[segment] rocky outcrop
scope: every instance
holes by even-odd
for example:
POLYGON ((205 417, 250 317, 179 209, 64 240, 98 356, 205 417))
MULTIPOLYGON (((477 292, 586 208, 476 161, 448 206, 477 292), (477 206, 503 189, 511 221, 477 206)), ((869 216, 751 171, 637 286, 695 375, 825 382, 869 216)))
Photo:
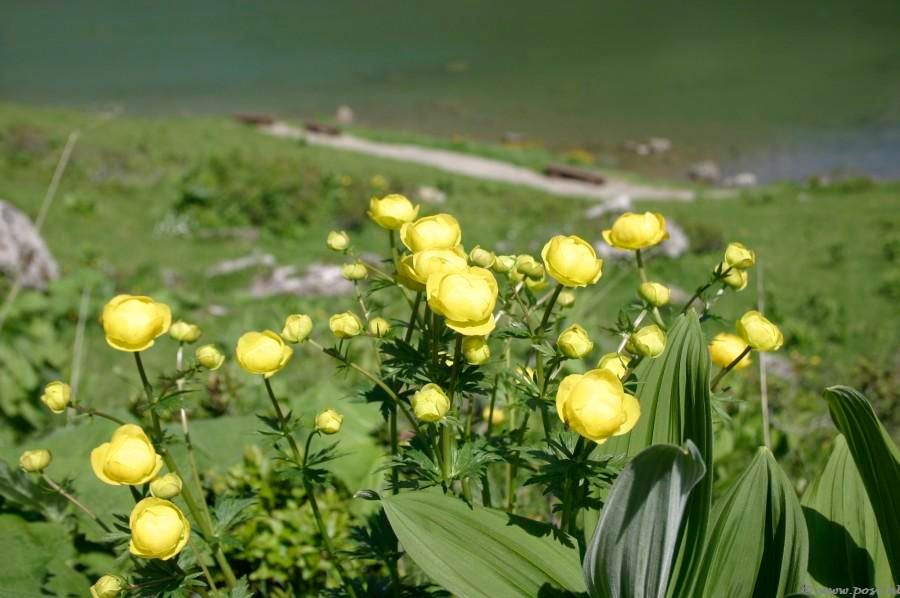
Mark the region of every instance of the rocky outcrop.
POLYGON ((48 284, 59 277, 59 267, 49 250, 45 242, 26 214, 7 202, 0 200, 0 272, 12 279, 21 274, 21 285, 26 288, 42 290, 46 289, 48 284))

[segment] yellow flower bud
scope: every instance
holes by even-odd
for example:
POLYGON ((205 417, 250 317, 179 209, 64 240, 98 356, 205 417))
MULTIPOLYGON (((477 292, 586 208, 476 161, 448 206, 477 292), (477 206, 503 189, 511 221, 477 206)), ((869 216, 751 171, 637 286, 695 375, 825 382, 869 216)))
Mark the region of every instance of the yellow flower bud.
POLYGON ((661 307, 669 303, 671 292, 669 288, 659 283, 653 282, 644 282, 639 286, 638 293, 640 297, 650 305, 656 307, 661 307))
POLYGON ((127 352, 137 352, 145 350, 154 344, 154 340, 168 331, 171 324, 171 310, 167 305, 155 302, 151 297, 127 295, 123 294, 113 298, 104 306, 101 317, 101 323, 108 344, 115 349, 127 352))
POLYGON ((343 252, 347 250, 350 244, 350 236, 344 231, 332 231, 328 234, 326 243, 328 248, 336 252, 343 252))
POLYGON ((57 414, 63 413, 70 402, 71 390, 69 385, 60 381, 53 381, 46 386, 40 400, 54 413, 57 414))
POLYGON ((104 575, 90 587, 91 598, 118 598, 127 587, 126 581, 117 576, 111 575, 104 575))
POLYGON ((270 330, 261 332, 247 332, 239 338, 236 348, 236 357, 239 364, 246 372, 253 374, 260 374, 268 378, 284 368, 294 352, 278 334, 270 330))
POLYGON ((471 265, 486 268, 491 268, 494 264, 496 258, 493 252, 484 249, 476 245, 469 253, 468 259, 471 265))
POLYGON ((493 270, 498 273, 508 273, 514 269, 516 260, 515 256, 505 255, 507 256, 496 256, 495 261, 493 266, 493 270))
POLYGON ((455 273, 439 273, 429 277, 426 287, 426 294, 429 307, 436 313, 445 317, 447 326, 465 336, 486 335, 495 328, 493 313, 498 294, 498 285, 490 271, 477 267, 469 267, 466 271, 455 273))
POLYGON ((214 371, 220 368, 224 362, 225 358, 224 354, 213 344, 200 346, 195 352, 195 356, 200 364, 209 370, 214 371))
MULTIPOLYGON (((740 337, 736 335, 727 333, 718 333, 709 344, 709 352, 712 362, 717 365, 724 368, 737 358, 747 347, 747 343, 740 337)), ((748 352, 734 367, 734 369, 744 369, 751 365, 751 358, 748 352)))
POLYGON ((501 408, 495 406, 492 413, 489 405, 482 410, 482 420, 489 421, 493 425, 501 425, 505 420, 505 411, 501 408))
POLYGON ((169 330, 169 334, 174 340, 185 343, 194 343, 202 334, 201 329, 197 325, 188 323, 182 320, 178 320, 172 324, 169 330))
POLYGON ((458 221, 450 214, 438 214, 432 216, 424 217, 412 222, 404 224, 400 229, 400 237, 402 242, 411 252, 415 253, 431 249, 452 249, 461 243, 461 231, 458 221))
POLYGON ((150 484, 150 492, 153 497, 164 499, 171 499, 181 493, 183 484, 181 479, 176 473, 168 473, 153 480, 150 484))
POLYGON ((113 485, 140 485, 148 482, 155 478, 162 466, 162 457, 157 454, 150 440, 139 426, 132 424, 126 424, 118 428, 112 436, 111 441, 100 445, 91 452, 91 466, 96 476, 103 482, 113 485))
POLYGON ((370 320, 368 324, 368 331, 371 336, 378 338, 382 338, 389 334, 392 328, 389 322, 385 318, 377 317, 370 320))
POLYGON ((286 318, 281 335, 283 339, 290 343, 303 343, 309 336, 313 328, 313 323, 310 317, 305 314, 292 314, 286 318))
POLYGON ((524 280, 527 288, 533 292, 537 292, 542 290, 548 286, 546 275, 536 279, 527 276, 524 280))
POLYGON ((430 383, 424 386, 413 395, 411 402, 414 413, 418 419, 427 422, 433 423, 441 421, 446 415, 450 407, 450 403, 449 399, 442 389, 436 384, 430 383))
POLYGON ((438 273, 451 272, 460 272, 468 269, 468 263, 465 252, 458 246, 450 249, 430 249, 406 256, 402 260, 408 268, 408 275, 421 285, 418 290, 424 290, 424 286, 431 275, 438 273))
POLYGON ((745 313, 736 324, 737 332, 752 349, 762 352, 777 351, 783 345, 783 336, 779 328, 757 311, 753 310, 745 313))
POLYGON ((557 346, 562 354, 573 359, 579 359, 585 356, 592 351, 594 345, 585 329, 581 326, 577 324, 572 324, 559 335, 557 342, 557 346))
POLYGON ((35 450, 26 450, 20 455, 19 462, 20 467, 26 472, 35 473, 41 472, 48 467, 52 460, 52 456, 50 451, 45 449, 37 449, 35 450))
POLYGON ((525 276, 534 279, 541 279, 545 274, 543 265, 538 262, 530 255, 524 254, 516 257, 515 264, 515 270, 525 276))
POLYGON ((388 189, 389 183, 386 177, 380 174, 375 174, 370 180, 370 184, 372 188, 382 191, 388 189))
POLYGON ((562 308, 569 307, 574 304, 575 300, 575 295, 572 291, 564 290, 559 293, 557 299, 556 304, 562 308))
POLYGON ((360 261, 348 263, 343 265, 341 269, 341 273, 344 278, 350 281, 357 281, 365 279, 368 275, 368 271, 365 265, 360 261))
POLYGON ((368 213, 369 217, 382 228, 389 230, 398 230, 406 223, 410 223, 418 217, 419 206, 414 206, 405 196, 398 194, 390 194, 381 199, 371 198, 368 213))
POLYGON ((658 326, 653 324, 641 328, 633 333, 629 340, 628 345, 629 350, 634 353, 646 357, 654 358, 660 355, 665 349, 667 337, 665 332, 658 326))
POLYGON ((487 342, 486 337, 482 336, 467 336, 463 339, 462 346, 463 355, 466 362, 472 365, 482 365, 490 359, 491 355, 490 347, 487 342))
POLYGON ((131 536, 129 548, 131 554, 142 558, 168 560, 178 554, 188 542, 191 530, 188 520, 175 504, 167 500, 154 497, 148 497, 138 502, 132 510, 129 521, 131 536))
POLYGON ((341 428, 343 417, 333 409, 329 409, 318 414, 315 419, 315 424, 316 430, 329 435, 337 433, 341 428))
POLYGON ((668 237, 665 220, 661 214, 647 212, 643 214, 626 213, 620 216, 614 223, 611 229, 604 230, 602 234, 605 241, 610 245, 617 248, 629 250, 635 250, 647 248, 656 245, 668 237))
POLYGON ((604 443, 608 437, 625 434, 633 428, 640 416, 640 405, 635 397, 626 393, 619 379, 611 371, 595 369, 582 375, 576 374, 567 376, 561 383, 557 392, 556 401, 557 413, 562 421, 582 436, 598 443, 604 443))
POLYGON ((352 311, 349 311, 333 315, 329 318, 329 327, 332 332, 337 338, 344 339, 355 337, 362 332, 362 324, 359 318, 352 311))
POLYGON ((621 379, 626 375, 631 358, 626 355, 618 353, 609 353, 602 356, 597 365, 597 369, 606 370, 612 372, 617 378, 621 379))
POLYGON ((598 258, 595 249, 590 243, 579 237, 558 235, 553 237, 545 245, 541 254, 548 271, 553 278, 566 287, 583 287, 597 282, 602 274, 602 260, 598 258))
POLYGON ((723 262, 716 268, 716 272, 722 277, 722 281, 728 286, 737 291, 743 290, 748 285, 749 275, 745 270, 741 270, 731 266, 723 262))
POLYGON ((755 251, 749 249, 742 244, 737 242, 733 242, 728 245, 725 252, 725 263, 737 269, 743 270, 754 266, 756 259, 755 251))

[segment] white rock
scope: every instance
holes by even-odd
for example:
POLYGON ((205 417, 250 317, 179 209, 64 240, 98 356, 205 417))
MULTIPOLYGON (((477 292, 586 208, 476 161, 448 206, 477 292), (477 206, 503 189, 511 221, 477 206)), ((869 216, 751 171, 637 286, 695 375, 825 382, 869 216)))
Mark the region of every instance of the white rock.
POLYGON ((757 178, 755 174, 750 172, 742 172, 726 179, 725 179, 724 183, 726 186, 743 188, 754 187, 758 184, 757 178))
POLYGON ((431 186, 420 186, 416 192, 416 196, 421 202, 432 204, 442 204, 446 202, 447 198, 447 194, 435 187, 431 186))
POLYGON ((354 111, 348 105, 342 105, 337 108, 335 116, 336 123, 340 125, 350 125, 354 123, 355 119, 354 111))
POLYGON ((659 154, 669 152, 672 148, 672 143, 670 139, 659 137, 653 137, 648 140, 647 145, 652 153, 659 154))
POLYGON ((611 199, 588 208, 584 213, 585 219, 596 219, 608 213, 623 213, 633 209, 633 205, 630 196, 626 194, 621 194, 611 199))
POLYGON ((710 161, 702 161, 691 166, 688 171, 688 177, 693 181, 713 184, 718 182, 720 178, 720 170, 716 162, 710 161))
POLYGON ((49 283, 59 278, 59 267, 42 238, 27 215, 7 202, 0 200, 0 271, 13 279, 21 273, 21 283, 23 287, 42 290, 46 289, 49 283))

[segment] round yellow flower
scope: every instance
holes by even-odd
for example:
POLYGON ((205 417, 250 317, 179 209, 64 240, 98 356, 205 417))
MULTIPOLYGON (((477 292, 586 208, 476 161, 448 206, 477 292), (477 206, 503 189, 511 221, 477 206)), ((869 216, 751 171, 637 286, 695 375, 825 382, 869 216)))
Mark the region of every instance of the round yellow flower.
POLYGON ((647 281, 643 283, 639 286, 638 293, 640 297, 650 305, 656 307, 661 307, 669 303, 671 292, 669 288, 659 283, 647 281))
POLYGON ((171 310, 167 305, 155 302, 152 298, 144 296, 135 296, 123 294, 113 298, 104 306, 101 317, 101 324, 104 329, 107 344, 118 350, 128 352, 137 352, 145 350, 154 344, 154 340, 168 331, 171 324, 171 310))
POLYGON ((598 443, 604 443, 608 437, 624 434, 633 428, 640 416, 640 405, 635 397, 625 392, 621 382, 612 372, 605 370, 591 370, 582 375, 576 374, 567 376, 560 384, 556 398, 557 413, 563 422, 584 437, 598 443))
POLYGON ((389 334, 392 328, 390 323, 385 319, 377 316, 369 321, 367 328, 370 335, 377 338, 382 338, 389 334))
POLYGON ((472 365, 482 365, 490 360, 491 354, 490 348, 485 336, 467 336, 463 339, 462 346, 463 355, 466 362, 472 365))
POLYGON ((778 351, 783 343, 783 336, 779 328, 757 311, 753 310, 745 313, 736 324, 737 332, 752 349, 762 352, 778 351))
POLYGON ((199 326, 179 320, 172 324, 169 330, 169 334, 174 340, 185 343, 193 343, 201 336, 202 332, 199 326))
POLYGON ((368 275, 368 271, 364 263, 360 261, 353 262, 344 264, 341 269, 341 273, 344 278, 350 281, 357 281, 366 279, 368 275))
POLYGON ((628 356, 618 353, 609 353, 602 356, 597 365, 597 369, 606 370, 614 374, 617 378, 622 379, 627 372, 629 364, 631 360, 628 356))
POLYGON ((489 421, 493 425, 501 425, 505 420, 505 411, 501 408, 495 406, 492 413, 489 405, 482 410, 482 420, 489 421))
POLYGON ((332 231, 328 234, 326 243, 328 248, 336 252, 343 252, 347 250, 350 244, 350 236, 344 231, 332 231))
POLYGON ((31 473, 36 473, 41 472, 48 467, 52 460, 52 455, 50 451, 45 449, 38 449, 34 450, 26 450, 20 455, 19 462, 20 467, 25 471, 31 473))
POLYGON ((562 308, 569 307, 574 304, 575 300, 575 295, 572 291, 564 290, 559 293, 556 304, 562 308))
POLYGON ((363 328, 362 323, 358 317, 351 311, 341 313, 332 315, 329 320, 329 328, 336 337, 340 339, 345 339, 354 337, 360 334, 363 328))
POLYGON ((302 343, 308 338, 312 331, 313 327, 313 323, 309 315, 303 314, 292 314, 286 318, 281 335, 284 340, 291 343, 302 343))
POLYGON ((590 353, 593 349, 594 345, 585 329, 581 326, 577 324, 572 324, 559 335, 557 342, 557 346, 562 354, 573 359, 579 359, 590 353))
POLYGON ((496 258, 495 254, 476 245, 469 253, 468 258, 470 264, 476 266, 484 268, 491 268, 494 264, 496 258))
POLYGON ((70 401, 71 395, 71 390, 69 385, 60 381, 54 381, 47 384, 41 397, 41 401, 55 414, 59 414, 64 412, 70 401))
POLYGON ((167 560, 178 554, 188 542, 191 530, 188 520, 175 504, 167 500, 154 497, 148 497, 138 502, 132 510, 129 521, 131 536, 129 550, 133 555, 144 558, 167 560))
POLYGON ((569 236, 557 235, 550 239, 543 248, 541 255, 550 275, 561 284, 567 287, 583 287, 597 282, 602 274, 602 260, 598 258, 595 249, 591 244, 577 236, 569 236))
POLYGON ((458 246, 451 249, 432 249, 419 252, 403 258, 411 265, 410 273, 414 280, 425 285, 430 276, 437 273, 450 272, 460 272, 468 269, 468 263, 465 252, 458 246))
POLYGON ((247 332, 239 338, 236 348, 236 357, 239 364, 247 373, 264 375, 267 379, 285 367, 294 352, 278 334, 270 330, 260 332, 247 332))
POLYGON ((461 231, 458 221, 452 215, 444 213, 421 218, 415 221, 404 224, 400 229, 400 237, 402 242, 411 252, 415 253, 431 249, 452 249, 461 243, 461 231))
POLYGON ((175 473, 168 473, 153 480, 150 484, 150 492, 153 497, 164 499, 171 499, 181 493, 183 485, 181 478, 175 473))
POLYGON ((368 213, 369 217, 382 228, 389 230, 398 230, 405 224, 414 221, 417 217, 420 206, 414 206, 405 196, 398 194, 390 194, 381 199, 371 198, 368 213))
POLYGON ((449 399, 442 389, 436 384, 430 383, 424 386, 413 395, 411 402, 415 416, 420 420, 427 422, 433 423, 441 421, 446 415, 450 407, 450 403, 449 399))
POLYGON ((315 426, 316 430, 329 435, 337 433, 341 428, 343 417, 333 409, 328 409, 318 414, 315 419, 315 426))
POLYGON ((667 337, 666 334, 659 326, 652 324, 641 328, 633 333, 628 342, 628 347, 631 352, 646 357, 654 358, 660 355, 665 349, 667 337))
POLYGON ((210 344, 199 347, 195 352, 195 356, 200 364, 209 370, 214 371, 220 368, 225 359, 225 355, 213 344, 210 344))
POLYGON ((611 229, 604 230, 602 234, 605 241, 610 245, 617 248, 629 250, 637 250, 647 248, 656 245, 668 237, 665 220, 662 214, 647 212, 643 214, 627 213, 620 216, 614 223, 611 229))
POLYGON ((91 451, 91 466, 96 476, 103 482, 113 485, 140 485, 148 482, 155 478, 162 466, 163 461, 161 456, 157 454, 150 440, 139 425, 127 424, 118 428, 112 436, 111 441, 100 445, 91 451))
POLYGON ((494 271, 501 274, 511 272, 515 267, 516 257, 514 256, 504 255, 506 256, 496 256, 493 266, 494 271))
POLYGON ((111 575, 104 575, 99 579, 90 588, 91 598, 118 598, 127 587, 126 581, 117 576, 111 575))
POLYGON ((733 242, 728 245, 725 252, 725 263, 735 268, 742 270, 753 267, 756 260, 756 256, 754 251, 749 249, 742 244, 737 242, 733 242))
MULTIPOLYGON (((726 367, 743 352, 747 344, 742 338, 736 335, 727 333, 720 333, 712 339, 709 345, 709 351, 710 357, 713 363, 721 367, 726 367)), ((743 369, 751 366, 751 359, 749 353, 735 365, 734 369, 743 369)))
POLYGON ((428 278, 426 292, 428 304, 433 311, 446 318, 446 326, 466 336, 478 335, 483 336, 491 332, 495 326, 493 312, 498 294, 498 285, 492 273, 486 269, 470 266, 467 270, 460 272, 436 274, 428 278))

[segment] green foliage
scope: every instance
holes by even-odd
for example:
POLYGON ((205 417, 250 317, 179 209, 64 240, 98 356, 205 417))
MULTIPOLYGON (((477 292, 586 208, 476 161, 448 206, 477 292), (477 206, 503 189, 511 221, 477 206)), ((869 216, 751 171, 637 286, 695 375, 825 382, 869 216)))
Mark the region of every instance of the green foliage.
POLYGON ((12 598, 31 598, 47 593, 58 596, 70 596, 75 588, 86 588, 89 584, 85 578, 70 568, 69 564, 75 557, 76 551, 63 525, 51 522, 29 521, 15 515, 0 514, 0 553, 3 557, 0 561, 0 585, 3 589, 3 594, 12 598))

